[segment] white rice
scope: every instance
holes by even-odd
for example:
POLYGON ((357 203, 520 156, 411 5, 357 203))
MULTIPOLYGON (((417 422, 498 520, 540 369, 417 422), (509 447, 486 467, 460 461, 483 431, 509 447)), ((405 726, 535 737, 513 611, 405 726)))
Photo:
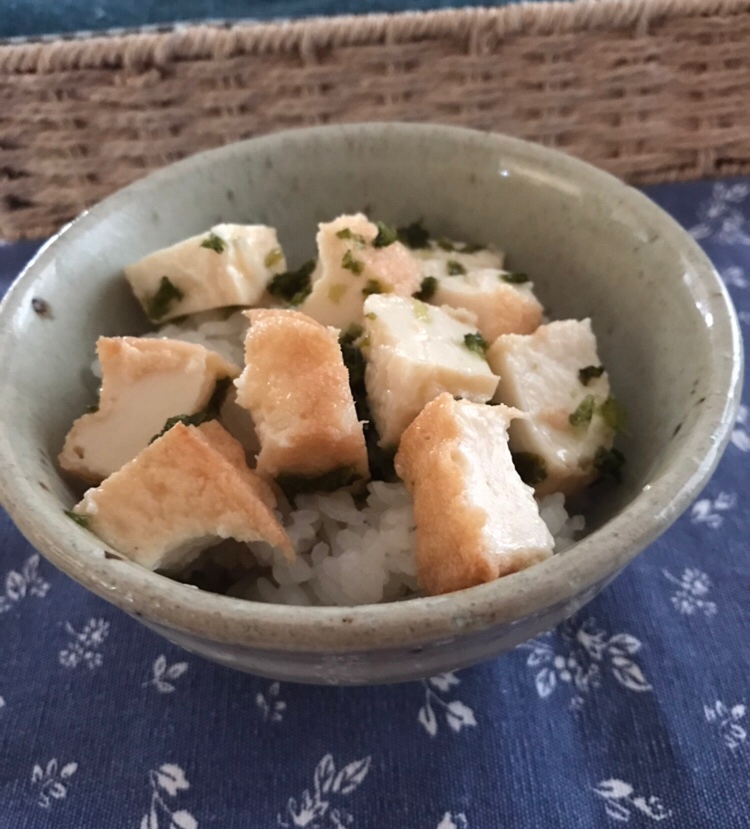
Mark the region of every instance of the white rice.
MULTIPOLYGON (((252 552, 265 574, 260 576, 258 569, 250 570, 233 584, 228 594, 252 600, 293 605, 328 605, 349 606, 397 600, 418 594, 415 559, 413 552, 415 527, 410 496, 403 484, 373 481, 369 485, 365 508, 358 508, 351 494, 343 490, 297 496, 295 508, 281 518, 297 553, 297 560, 290 566, 280 553, 263 544, 252 545, 252 552)), ((205 312, 178 324, 169 323, 150 336, 168 337, 201 344, 240 366, 244 364, 243 344, 249 321, 240 313, 205 312)), ((540 514, 555 539, 555 553, 562 552, 573 545, 586 524, 582 515, 569 516, 564 504, 564 495, 557 493, 539 500, 540 514)))
MULTIPOLYGON (((253 545, 254 552, 260 563, 271 569, 266 576, 249 575, 230 588, 231 595, 258 601, 289 604, 349 606, 395 600, 417 594, 416 567, 413 550, 415 528, 410 497, 403 484, 373 481, 369 485, 366 506, 359 510, 350 493, 343 491, 300 496, 283 523, 299 556, 291 567, 281 554, 264 545, 253 545)), ((585 522, 583 516, 569 516, 564 506, 564 495, 557 493, 539 500, 540 514, 555 539, 555 553, 572 547, 585 522)))
POLYGON ((190 316, 178 323, 167 323, 157 331, 144 335, 148 337, 164 337, 199 344, 218 353, 227 360, 239 366, 244 365, 244 342, 249 322, 241 311, 235 311, 228 315, 226 310, 200 312, 190 316))

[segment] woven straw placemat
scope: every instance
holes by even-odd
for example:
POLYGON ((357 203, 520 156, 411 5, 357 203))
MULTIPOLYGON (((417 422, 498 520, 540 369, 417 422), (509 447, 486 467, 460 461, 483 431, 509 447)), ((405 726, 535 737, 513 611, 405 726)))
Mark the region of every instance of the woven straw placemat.
POLYGON ((84 208, 149 171, 194 152, 253 135, 301 125, 372 120, 436 121, 504 132, 565 150, 636 183, 750 172, 750 0, 581 0, 570 3, 532 3, 499 8, 320 19, 284 23, 184 27, 165 32, 144 32, 0 46, 0 238, 45 237, 84 208))

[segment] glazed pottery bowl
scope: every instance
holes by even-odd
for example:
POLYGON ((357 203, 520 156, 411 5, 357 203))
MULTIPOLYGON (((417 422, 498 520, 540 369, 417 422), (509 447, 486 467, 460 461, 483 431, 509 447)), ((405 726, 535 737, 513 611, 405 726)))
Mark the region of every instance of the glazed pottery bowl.
POLYGON ((255 139, 188 158, 129 186, 82 215, 42 249, 8 293, 0 309, 0 501, 26 537, 60 570, 177 644, 231 667, 283 680, 349 684, 400 681, 458 668, 502 653, 568 617, 586 603, 687 507, 715 466, 726 443, 737 406, 742 370, 741 344, 734 312, 715 270, 690 237, 648 199, 608 175, 560 153, 506 137, 441 126, 394 124, 366 124, 298 130, 255 139), (311 255, 317 222, 357 209, 396 225, 420 219, 436 234, 494 243, 507 252, 509 267, 530 273, 550 318, 590 317, 616 394, 629 410, 629 434, 618 444, 628 459, 623 484, 592 495, 586 536, 573 548, 521 573, 450 595, 351 608, 292 607, 251 602, 197 590, 131 564, 63 514, 77 499, 55 464, 65 433, 95 393, 88 368, 97 336, 143 332, 144 318, 121 274, 126 263, 222 221, 270 224, 277 227, 289 261, 298 264, 311 255), (51 312, 39 316, 31 300, 44 299, 51 312))

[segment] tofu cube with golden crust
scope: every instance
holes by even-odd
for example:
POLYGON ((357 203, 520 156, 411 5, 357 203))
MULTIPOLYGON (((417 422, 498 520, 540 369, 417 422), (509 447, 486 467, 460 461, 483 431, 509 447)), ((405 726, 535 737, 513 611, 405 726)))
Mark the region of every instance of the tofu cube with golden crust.
POLYGON ((349 377, 338 341, 338 330, 322 325, 303 313, 279 309, 259 309, 245 312, 251 323, 245 341, 246 367, 236 382, 237 403, 251 412, 261 447, 256 467, 259 474, 275 478, 284 475, 315 479, 338 470, 351 470, 352 474, 365 478, 368 474, 367 456, 362 426, 358 420, 349 384, 349 377))
POLYGON ((611 449, 615 432, 605 413, 610 391, 608 378, 599 361, 596 340, 589 319, 556 321, 539 327, 532 335, 503 335, 494 342, 487 353, 487 359, 500 380, 495 399, 528 414, 527 418, 514 421, 510 429, 510 446, 514 453, 524 453, 536 459, 540 470, 535 488, 539 496, 557 492, 573 495, 597 477, 594 461, 598 448, 611 449))
POLYGON ((429 403, 404 433, 395 460, 395 468, 413 497, 416 527, 415 552, 419 586, 429 594, 436 595, 474 586, 526 568, 552 555, 554 541, 540 515, 531 487, 524 484, 515 470, 508 445, 508 426, 519 413, 504 406, 491 406, 454 399, 450 394, 442 394, 429 403))
POLYGON ((373 244, 378 234, 378 227, 362 214, 341 216, 329 223, 320 224, 317 236, 318 260, 312 276, 312 290, 299 309, 324 325, 333 325, 345 331, 351 324, 362 324, 363 305, 368 295, 375 293, 391 293, 401 296, 410 296, 419 289, 421 278, 419 265, 402 243, 396 242, 377 248, 373 244))
POLYGON ((213 227, 207 232, 187 239, 151 254, 125 268, 125 275, 142 307, 153 322, 163 322, 179 316, 229 306, 250 306, 259 304, 272 277, 286 270, 286 262, 274 228, 261 225, 220 224, 213 227))
POLYGON ((275 497, 269 485, 247 468, 242 447, 214 420, 196 427, 177 424, 141 452, 138 456, 108 478, 97 488, 88 490, 73 512, 84 517, 90 530, 124 556, 151 570, 176 571, 189 565, 201 551, 222 539, 232 538, 245 543, 264 542, 282 551, 290 561, 295 558, 291 542, 273 512, 275 497))
POLYGON ((493 342, 500 334, 512 333, 525 334, 532 333, 542 322, 543 309, 533 292, 532 282, 517 284, 505 280, 520 278, 505 271, 493 269, 478 269, 462 274, 438 277, 434 293, 429 301, 439 306, 445 305, 469 310, 476 314, 478 329, 487 342, 493 342))
POLYGON ((59 460, 62 469, 90 484, 99 483, 137 455, 155 435, 159 434, 169 418, 197 413, 207 405, 220 379, 238 377, 240 369, 201 345, 176 340, 129 337, 100 337, 97 343, 97 353, 102 367, 102 383, 97 411, 83 415, 76 420, 66 438, 59 460))
POLYGON ((415 300, 389 295, 370 296, 365 304, 365 340, 368 344, 365 380, 371 411, 383 446, 397 446, 403 432, 428 402, 443 392, 480 402, 489 401, 495 392, 498 378, 493 374, 482 353, 467 347, 466 336, 476 336, 476 330, 443 310, 415 300))

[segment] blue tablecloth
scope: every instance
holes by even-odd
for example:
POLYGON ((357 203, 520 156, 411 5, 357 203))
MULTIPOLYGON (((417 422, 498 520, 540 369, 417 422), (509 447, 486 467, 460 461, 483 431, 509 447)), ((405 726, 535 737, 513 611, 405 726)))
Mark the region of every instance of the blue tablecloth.
MULTIPOLYGON (((750 461, 750 417, 743 407, 719 470, 691 509, 575 619, 504 657, 469 670, 399 686, 353 689, 318 688, 276 683, 233 672, 181 651, 73 583, 38 556, 4 516, 0 516, 0 829, 102 829, 115 826, 145 829, 270 829, 277 826, 316 829, 544 829, 612 826, 746 829, 750 824, 750 718, 745 707, 750 700, 750 523, 742 504, 750 461)), ((649 192, 703 244, 727 282, 746 328, 750 318, 750 180, 653 187, 649 192)), ((36 246, 21 244, 0 247, 0 286, 6 287, 36 246)))

